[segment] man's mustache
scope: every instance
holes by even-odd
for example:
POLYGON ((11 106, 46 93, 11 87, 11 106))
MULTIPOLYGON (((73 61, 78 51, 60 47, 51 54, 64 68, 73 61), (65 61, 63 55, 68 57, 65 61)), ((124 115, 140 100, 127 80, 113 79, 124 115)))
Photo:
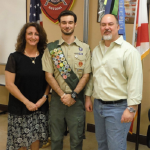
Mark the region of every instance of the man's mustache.
POLYGON ((109 32, 111 32, 111 30, 105 30, 104 33, 109 32))

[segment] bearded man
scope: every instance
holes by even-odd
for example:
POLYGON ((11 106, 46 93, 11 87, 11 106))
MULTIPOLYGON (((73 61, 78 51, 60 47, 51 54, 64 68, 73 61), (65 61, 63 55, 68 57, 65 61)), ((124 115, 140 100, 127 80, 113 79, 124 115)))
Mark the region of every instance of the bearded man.
POLYGON ((99 44, 93 51, 92 56, 92 63, 91 61, 93 75, 91 77, 86 87, 86 93, 85 91, 86 98, 86 102, 85 106, 87 111, 92 111, 91 94, 94 98, 94 113, 95 127, 96 137, 98 144, 98 150, 126 150, 126 138, 132 121, 135 113, 137 109, 138 104, 140 104, 142 99, 142 92, 143 78, 142 71, 141 58, 139 52, 130 44, 123 39, 123 37, 118 35, 119 26, 117 18, 114 15, 108 14, 102 17, 100 24, 100 29, 103 40, 99 44))

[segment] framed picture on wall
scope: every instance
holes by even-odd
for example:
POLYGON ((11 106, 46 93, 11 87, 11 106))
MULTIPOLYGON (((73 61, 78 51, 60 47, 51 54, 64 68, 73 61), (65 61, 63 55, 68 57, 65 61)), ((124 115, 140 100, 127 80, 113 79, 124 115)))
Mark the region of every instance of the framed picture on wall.
POLYGON ((126 16, 125 19, 125 23, 130 24, 134 24, 134 20, 136 11, 136 4, 137 0, 124 0, 125 12, 126 16))
POLYGON ((98 4, 97 17, 97 22, 101 22, 100 21, 102 17, 105 13, 105 11, 104 0, 98 0, 98 4))
MULTIPOLYGON (((125 23, 130 24, 134 24, 134 20, 136 11, 136 6, 137 0, 124 0, 125 10, 126 15, 125 19, 125 23)), ((150 0, 147 0, 147 5, 148 17, 149 15, 149 10, 150 0)))
MULTIPOLYGON (((125 12, 126 16, 125 19, 125 23, 130 24, 134 24, 134 20, 136 11, 136 6, 137 0, 124 0, 125 12)), ((104 0, 98 0, 98 5, 97 18, 97 22, 101 22, 100 21, 105 12, 104 0)), ((150 0, 147 0, 147 5, 148 13, 149 11, 150 0)), ((149 16, 149 12, 148 14, 149 16)))

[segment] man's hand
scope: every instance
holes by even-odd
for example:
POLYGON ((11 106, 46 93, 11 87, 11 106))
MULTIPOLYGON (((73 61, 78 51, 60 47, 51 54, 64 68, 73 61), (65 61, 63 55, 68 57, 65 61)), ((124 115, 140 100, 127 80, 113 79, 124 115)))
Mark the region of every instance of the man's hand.
POLYGON ((121 123, 133 122, 132 121, 135 115, 135 113, 131 112, 126 108, 124 112, 123 113, 122 117, 121 118, 121 123))
POLYGON ((91 99, 91 97, 90 96, 86 96, 85 103, 85 107, 86 111, 91 112, 93 111, 93 105, 91 99))
POLYGON ((61 96, 61 100, 63 103, 63 104, 68 106, 69 107, 75 103, 76 102, 71 96, 71 94, 63 94, 65 95, 61 96))

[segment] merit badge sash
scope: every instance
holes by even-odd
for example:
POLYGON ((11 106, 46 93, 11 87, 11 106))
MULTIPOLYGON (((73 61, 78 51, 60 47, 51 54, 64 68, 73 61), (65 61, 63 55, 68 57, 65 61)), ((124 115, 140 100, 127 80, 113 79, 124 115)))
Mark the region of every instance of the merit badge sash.
POLYGON ((76 87, 79 81, 78 77, 76 75, 71 68, 67 61, 63 52, 61 48, 58 44, 59 41, 56 41, 48 44, 48 48, 54 64, 60 73, 62 77, 69 86, 72 89, 70 90, 74 90, 76 87))

